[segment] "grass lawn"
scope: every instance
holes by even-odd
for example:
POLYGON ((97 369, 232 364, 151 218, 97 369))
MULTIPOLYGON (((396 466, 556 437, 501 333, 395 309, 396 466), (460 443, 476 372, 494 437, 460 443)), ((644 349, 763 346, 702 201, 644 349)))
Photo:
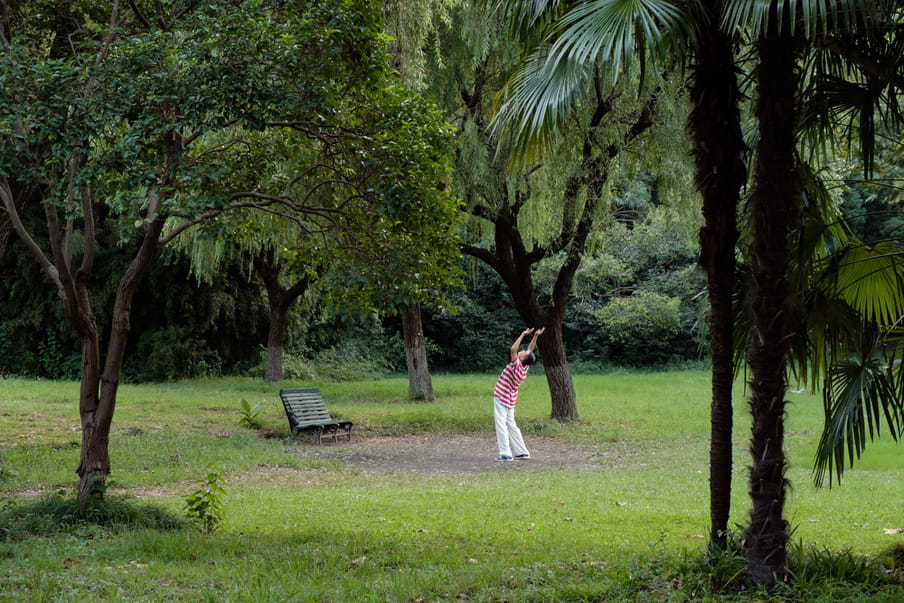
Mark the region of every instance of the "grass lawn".
MULTIPOLYGON (((496 375, 434 376, 437 403, 409 403, 405 378, 353 383, 266 383, 233 378, 121 387, 111 444, 113 496, 166 511, 179 520, 186 518, 185 501, 214 462, 222 473, 224 523, 211 535, 189 527, 142 527, 120 519, 104 526, 66 523, 14 511, 73 492, 78 454, 77 384, 6 379, 0 382, 0 507, 8 525, 0 525, 0 600, 57 601, 349 601, 752 600, 904 600, 901 585, 856 578, 862 559, 878 559, 900 577, 902 533, 885 533, 904 527, 902 447, 886 437, 870 444, 865 455, 832 490, 813 488, 810 470, 822 419, 821 397, 813 394, 789 394, 787 440, 792 488, 786 510, 799 549, 793 583, 769 595, 720 586, 744 566, 734 558, 696 583, 708 525, 708 453, 709 381, 706 372, 621 373, 575 377, 581 423, 564 427, 550 421, 546 381, 536 373, 522 387, 517 418, 528 440, 541 436, 616 458, 604 468, 514 472, 493 470, 475 474, 368 474, 340 462, 324 462, 304 453, 311 444, 286 440, 287 424, 278 399, 278 387, 319 386, 333 415, 354 420, 357 439, 379 435, 476 434, 493 441, 490 393, 496 375), (258 431, 238 426, 242 398, 253 404, 263 400, 258 431), (805 559, 815 558, 830 569, 816 579, 805 559)), ((745 444, 750 428, 742 384, 736 391, 736 447, 732 520, 740 531, 748 513, 745 444)))

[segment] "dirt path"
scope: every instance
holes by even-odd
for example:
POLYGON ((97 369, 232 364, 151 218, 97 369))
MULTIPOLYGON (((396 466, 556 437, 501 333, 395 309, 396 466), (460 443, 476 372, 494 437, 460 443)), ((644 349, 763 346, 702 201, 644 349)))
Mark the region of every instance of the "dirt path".
POLYGON ((497 471, 525 471, 556 468, 566 469, 612 465, 618 461, 618 453, 612 450, 566 444, 547 438, 527 435, 525 439, 532 458, 524 461, 502 462, 493 461, 497 454, 494 437, 436 435, 410 437, 352 436, 352 441, 324 442, 323 446, 306 442, 299 444, 298 455, 304 458, 342 461, 367 473, 393 472, 434 474, 438 473, 461 474, 497 471))

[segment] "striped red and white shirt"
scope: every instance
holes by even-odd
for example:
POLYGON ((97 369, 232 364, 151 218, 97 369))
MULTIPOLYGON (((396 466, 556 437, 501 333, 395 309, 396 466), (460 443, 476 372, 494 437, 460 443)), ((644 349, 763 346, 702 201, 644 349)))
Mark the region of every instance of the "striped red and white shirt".
POLYGON ((504 368, 494 388, 494 397, 507 406, 514 407, 517 400, 519 386, 525 379, 527 375, 529 367, 521 363, 520 359, 516 358, 504 368))

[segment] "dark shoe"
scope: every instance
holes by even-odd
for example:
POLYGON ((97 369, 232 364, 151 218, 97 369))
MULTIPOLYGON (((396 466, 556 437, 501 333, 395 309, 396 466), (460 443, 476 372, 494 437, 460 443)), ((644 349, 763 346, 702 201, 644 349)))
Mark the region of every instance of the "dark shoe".
POLYGON ((531 459, 530 454, 519 454, 521 455, 516 455, 514 458, 518 460, 527 460, 531 459))
POLYGON ((496 461, 504 462, 513 461, 513 459, 511 456, 507 456, 503 455, 503 456, 496 457, 495 460, 496 461))

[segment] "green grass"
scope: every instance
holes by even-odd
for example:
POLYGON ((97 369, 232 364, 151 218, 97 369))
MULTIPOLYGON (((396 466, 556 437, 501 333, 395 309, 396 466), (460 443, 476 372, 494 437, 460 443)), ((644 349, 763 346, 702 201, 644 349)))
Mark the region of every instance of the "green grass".
MULTIPOLYGON (((579 376, 575 382, 582 422, 565 427, 549 421, 548 392, 539 374, 527 379, 519 399, 518 420, 528 439, 539 435, 613 455, 603 468, 453 475, 367 475, 340 462, 311 459, 304 445, 286 439, 287 425, 278 396, 279 386, 318 385, 334 415, 355 419, 357 436, 465 433, 493 437, 489 395, 496 375, 436 376, 437 403, 409 403, 405 378, 356 383, 272 384, 234 378, 122 387, 113 427, 111 500, 150 506, 173 519, 147 526, 115 512, 101 525, 55 520, 45 510, 66 504, 52 493, 74 488, 79 438, 75 384, 4 379, 0 392, 1 504, 8 525, 0 525, 0 600, 67 601, 405 601, 467 598, 478 601, 767 599, 765 594, 738 590, 742 561, 728 557, 715 569, 701 567, 708 521, 708 443, 709 385, 705 371, 579 376), (225 518, 219 531, 209 536, 183 525, 185 495, 194 491, 212 461, 225 473, 225 518), (242 398, 253 405, 262 400, 259 431, 240 427, 242 398)), ((787 425, 792 489, 786 509, 797 542, 792 581, 770 596, 775 600, 900 600, 901 585, 891 585, 873 560, 880 558, 900 576, 902 560, 891 555, 904 539, 883 530, 903 527, 901 447, 889 438, 873 443, 839 488, 815 490, 809 472, 823 413, 818 395, 792 395, 787 425)), ((750 430, 742 386, 736 391, 736 449, 732 524, 744 525, 747 511, 744 443, 750 430)))

